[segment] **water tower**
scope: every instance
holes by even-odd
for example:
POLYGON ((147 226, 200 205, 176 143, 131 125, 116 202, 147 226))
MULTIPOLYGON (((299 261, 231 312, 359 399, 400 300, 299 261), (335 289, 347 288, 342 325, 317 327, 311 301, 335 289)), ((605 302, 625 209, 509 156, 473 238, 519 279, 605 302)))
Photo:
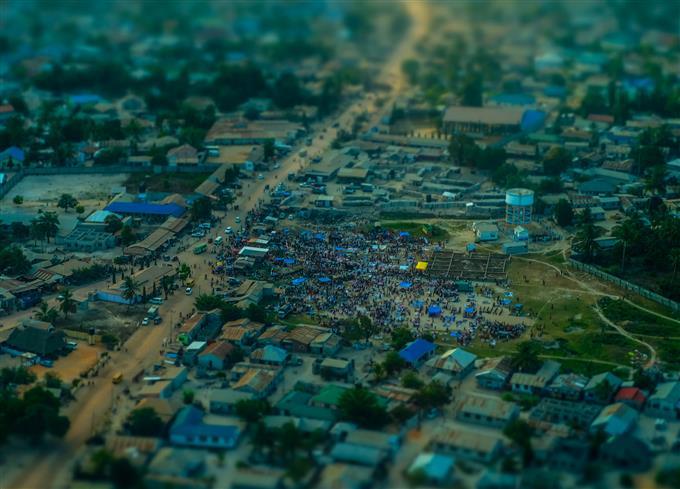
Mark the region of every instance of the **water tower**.
POLYGON ((524 225, 530 223, 532 218, 532 209, 534 201, 534 193, 532 190, 519 188, 515 188, 507 190, 505 199, 506 205, 506 223, 513 225, 524 225))

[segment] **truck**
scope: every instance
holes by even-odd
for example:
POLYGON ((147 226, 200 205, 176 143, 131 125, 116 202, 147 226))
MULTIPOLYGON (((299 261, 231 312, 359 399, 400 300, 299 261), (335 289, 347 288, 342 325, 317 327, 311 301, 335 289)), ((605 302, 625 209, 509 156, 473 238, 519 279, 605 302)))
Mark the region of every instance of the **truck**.
POLYGON ((154 305, 149 308, 147 312, 147 317, 151 319, 152 319, 158 316, 158 310, 159 310, 158 306, 156 306, 154 305))
POLYGON ((208 244, 206 243, 200 243, 196 245, 193 250, 193 253, 197 255, 206 252, 208 244))

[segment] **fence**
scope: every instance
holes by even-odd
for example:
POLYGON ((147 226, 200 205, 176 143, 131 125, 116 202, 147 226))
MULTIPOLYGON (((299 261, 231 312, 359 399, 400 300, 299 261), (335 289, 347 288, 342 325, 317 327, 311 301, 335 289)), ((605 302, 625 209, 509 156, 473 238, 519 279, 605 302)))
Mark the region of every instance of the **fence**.
POLYGON ((108 174, 117 174, 151 172, 155 174, 172 173, 212 173, 222 165, 216 164, 200 164, 202 165, 180 166, 176 167, 172 166, 140 166, 120 165, 104 166, 82 167, 61 167, 27 168, 23 169, 12 175, 4 184, 0 186, 0 199, 4 198, 6 194, 20 182, 25 176, 56 175, 108 174))
POLYGON ((569 264, 577 270, 583 271, 602 279, 613 283, 623 288, 667 307, 676 312, 680 311, 680 303, 667 298, 642 287, 605 272, 596 267, 583 263, 573 259, 569 259, 569 264))

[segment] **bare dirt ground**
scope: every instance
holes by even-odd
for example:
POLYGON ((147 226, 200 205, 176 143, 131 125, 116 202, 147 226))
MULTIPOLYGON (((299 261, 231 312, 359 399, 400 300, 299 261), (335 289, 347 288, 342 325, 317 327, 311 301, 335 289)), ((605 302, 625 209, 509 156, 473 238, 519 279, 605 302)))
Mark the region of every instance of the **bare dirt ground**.
POLYGON ((106 350, 100 345, 89 346, 86 342, 78 341, 78 347, 68 355, 60 358, 54 362, 53 368, 48 368, 38 365, 33 366, 29 369, 36 374, 41 379, 47 372, 51 372, 55 374, 65 383, 70 384, 74 379, 79 378, 81 373, 86 371, 93 367, 97 362, 101 353, 106 350))
POLYGON ((14 197, 21 194, 25 200, 23 207, 35 202, 55 202, 63 193, 69 193, 79 200, 85 201, 100 199, 109 195, 114 188, 123 186, 128 177, 127 174, 108 175, 104 174, 84 175, 51 175, 27 176, 7 194, 0 204, 4 205, 11 204, 14 197))

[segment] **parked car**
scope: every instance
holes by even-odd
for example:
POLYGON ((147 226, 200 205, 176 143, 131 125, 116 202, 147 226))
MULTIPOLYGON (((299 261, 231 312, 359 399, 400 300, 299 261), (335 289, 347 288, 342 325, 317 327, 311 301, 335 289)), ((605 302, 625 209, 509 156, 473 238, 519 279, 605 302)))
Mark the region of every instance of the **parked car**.
POLYGON ((149 325, 150 321, 149 317, 144 317, 142 321, 142 325, 145 326, 149 325))
POLYGON ((236 216, 235 218, 235 222, 238 223, 242 222, 241 221, 241 220, 240 216, 236 216))
POLYGON ((262 174, 258 174, 257 179, 260 180, 264 180, 264 176, 262 174))
POLYGON ((163 304, 163 298, 161 297, 155 297, 149 300, 151 301, 148 301, 152 304, 159 305, 163 304))
POLYGON ((228 226, 225 230, 225 234, 232 234, 233 232, 233 230, 231 226, 228 226))
POLYGON ((191 287, 187 287, 185 290, 186 295, 192 295, 192 293, 193 289, 191 287))

